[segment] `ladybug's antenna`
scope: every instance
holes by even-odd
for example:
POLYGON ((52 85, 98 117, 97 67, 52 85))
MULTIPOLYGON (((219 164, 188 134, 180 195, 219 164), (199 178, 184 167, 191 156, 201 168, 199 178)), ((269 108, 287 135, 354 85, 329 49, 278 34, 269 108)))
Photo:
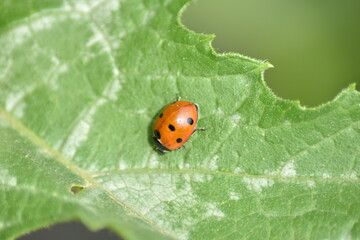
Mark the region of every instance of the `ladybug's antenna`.
POLYGON ((181 99, 181 98, 177 92, 176 97, 176 101, 180 101, 181 99))

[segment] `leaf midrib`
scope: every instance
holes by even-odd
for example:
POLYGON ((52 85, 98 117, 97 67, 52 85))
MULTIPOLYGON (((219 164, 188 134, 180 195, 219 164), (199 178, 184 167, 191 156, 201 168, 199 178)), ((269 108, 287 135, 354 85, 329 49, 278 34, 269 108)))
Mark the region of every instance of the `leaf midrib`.
POLYGON ((95 178, 115 174, 130 174, 143 173, 150 174, 148 173, 161 174, 185 174, 194 175, 198 174, 207 175, 213 175, 231 177, 249 178, 256 179, 268 179, 286 181, 302 181, 307 182, 305 181, 326 182, 349 182, 360 183, 360 179, 352 178, 332 178, 310 177, 292 176, 272 175, 256 175, 243 173, 239 173, 223 171, 203 169, 172 169, 150 168, 134 168, 132 169, 118 169, 93 173, 92 172, 92 177, 95 178))
MULTIPOLYGON (((273 179, 293 181, 307 181, 311 180, 321 182, 360 182, 360 179, 350 178, 331 178, 309 177, 290 176, 274 175, 258 175, 215 170, 203 169, 180 169, 142 168, 120 169, 98 172, 89 172, 79 167, 64 157, 63 157, 61 153, 51 147, 32 131, 25 126, 12 115, 0 107, 0 118, 2 118, 14 128, 18 132, 25 136, 33 143, 41 148, 44 152, 48 152, 55 159, 74 173, 79 176, 85 181, 87 186, 98 186, 98 183, 93 179, 98 177, 111 174, 134 173, 162 173, 185 174, 202 174, 235 177, 262 179, 273 179)), ((354 121, 351 125, 358 123, 354 121)), ((348 126, 344 129, 347 129, 351 126, 348 126)))
POLYGON ((54 149, 50 146, 37 135, 32 131, 25 126, 19 121, 10 113, 6 111, 0 106, 0 118, 4 118, 5 122, 9 123, 11 127, 24 136, 32 143, 36 145, 42 149, 45 153, 49 153, 52 157, 69 169, 74 173, 79 176, 83 178, 87 185, 94 184, 91 174, 90 174, 72 163, 70 161, 63 157, 61 153, 54 149))
POLYGON ((156 229, 163 234, 167 235, 174 239, 178 239, 173 233, 169 232, 149 219, 112 193, 111 191, 105 188, 94 180, 91 173, 90 173, 74 164, 70 161, 63 157, 61 153, 51 147, 38 136, 19 121, 11 114, 6 111, 0 106, 0 119, 4 119, 13 129, 24 136, 32 143, 37 146, 45 152, 49 153, 55 160, 59 162, 66 167, 76 175, 81 177, 85 182, 84 186, 88 188, 95 188, 97 187, 105 192, 111 200, 132 212, 141 219, 156 229))

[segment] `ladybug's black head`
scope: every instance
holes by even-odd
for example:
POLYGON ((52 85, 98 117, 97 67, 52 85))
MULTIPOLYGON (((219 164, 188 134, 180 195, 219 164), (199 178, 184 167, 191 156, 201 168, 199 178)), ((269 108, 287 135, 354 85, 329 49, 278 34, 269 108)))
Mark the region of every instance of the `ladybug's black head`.
POLYGON ((163 154, 170 151, 169 149, 165 147, 160 143, 156 137, 153 137, 154 142, 155 144, 155 148, 159 153, 163 154))

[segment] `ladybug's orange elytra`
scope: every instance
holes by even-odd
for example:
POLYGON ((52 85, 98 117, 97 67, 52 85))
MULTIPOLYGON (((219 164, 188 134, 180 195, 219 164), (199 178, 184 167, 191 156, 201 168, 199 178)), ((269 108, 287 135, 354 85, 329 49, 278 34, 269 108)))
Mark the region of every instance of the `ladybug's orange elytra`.
POLYGON ((177 101, 170 104, 165 107, 156 118, 152 129, 153 137, 156 145, 156 149, 163 153, 168 151, 177 149, 184 145, 186 141, 190 138, 193 133, 198 130, 204 130, 203 128, 195 129, 198 119, 198 107, 196 104, 186 101, 177 101))

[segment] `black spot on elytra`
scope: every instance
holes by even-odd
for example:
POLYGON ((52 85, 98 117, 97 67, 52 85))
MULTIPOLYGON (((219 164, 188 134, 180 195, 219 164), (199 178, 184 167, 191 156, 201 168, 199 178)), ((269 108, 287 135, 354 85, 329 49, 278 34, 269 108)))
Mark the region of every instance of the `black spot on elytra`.
POLYGON ((156 139, 160 139, 161 137, 161 136, 158 130, 154 130, 154 132, 153 133, 156 139))
POLYGON ((188 118, 187 119, 188 124, 193 125, 194 121, 194 120, 190 117, 188 118))
POLYGON ((182 139, 181 138, 177 138, 176 141, 177 143, 181 143, 182 141, 182 139))
POLYGON ((163 117, 163 113, 160 113, 159 118, 162 118, 163 117))
POLYGON ((171 131, 175 131, 175 127, 171 124, 170 123, 168 127, 171 131))

